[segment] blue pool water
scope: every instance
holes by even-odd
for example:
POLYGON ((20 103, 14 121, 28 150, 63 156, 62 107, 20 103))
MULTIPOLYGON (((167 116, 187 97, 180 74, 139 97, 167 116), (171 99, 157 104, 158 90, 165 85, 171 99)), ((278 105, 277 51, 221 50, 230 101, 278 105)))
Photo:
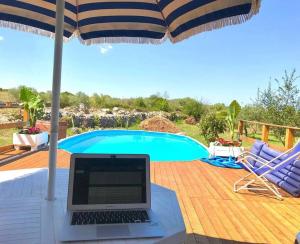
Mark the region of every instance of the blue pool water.
POLYGON ((192 139, 185 136, 166 133, 142 131, 114 130, 97 130, 68 138, 59 142, 58 147, 72 153, 98 153, 115 154, 119 153, 130 154, 149 154, 151 161, 188 161, 208 157, 208 151, 204 146, 192 139))

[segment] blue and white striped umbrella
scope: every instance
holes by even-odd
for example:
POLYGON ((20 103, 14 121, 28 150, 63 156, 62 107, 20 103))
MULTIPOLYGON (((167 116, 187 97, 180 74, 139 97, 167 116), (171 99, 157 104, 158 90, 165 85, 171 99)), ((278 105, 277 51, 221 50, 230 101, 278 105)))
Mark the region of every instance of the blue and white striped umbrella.
MULTIPOLYGON (((173 42, 177 42, 200 32, 206 31, 222 27, 227 25, 241 23, 248 19, 254 14, 258 12, 260 0, 145 0, 133 0, 129 1, 121 0, 66 0, 64 16, 64 38, 68 39, 76 34, 84 44, 98 43, 126 42, 141 43, 159 43, 167 37, 173 42)), ((10 27, 50 36, 55 34, 55 18, 56 0, 0 0, 0 26, 10 27)))
POLYGON ((83 44, 124 42, 137 43, 159 43, 168 38, 175 43, 198 33, 215 29, 228 25, 242 23, 258 12, 260 5, 260 0, 134 0, 128 1, 120 0, 0 0, 0 27, 8 27, 30 32, 55 37, 54 61, 52 94, 51 129, 49 156, 49 170, 47 198, 53 201, 54 197, 56 164, 60 90, 63 37, 67 40, 76 35, 83 44))

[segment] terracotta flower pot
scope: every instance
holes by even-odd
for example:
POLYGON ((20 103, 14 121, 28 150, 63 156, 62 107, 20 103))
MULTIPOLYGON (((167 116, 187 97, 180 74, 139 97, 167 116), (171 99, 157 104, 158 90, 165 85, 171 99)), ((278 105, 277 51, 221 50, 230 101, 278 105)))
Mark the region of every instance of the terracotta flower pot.
MULTIPOLYGON (((45 131, 49 133, 50 137, 51 136, 50 129, 51 129, 51 125, 50 121, 38 120, 37 119, 36 126, 36 127, 40 129, 41 131, 45 131)), ((68 125, 66 121, 61 121, 60 120, 59 125, 58 139, 61 139, 66 138, 68 125)))

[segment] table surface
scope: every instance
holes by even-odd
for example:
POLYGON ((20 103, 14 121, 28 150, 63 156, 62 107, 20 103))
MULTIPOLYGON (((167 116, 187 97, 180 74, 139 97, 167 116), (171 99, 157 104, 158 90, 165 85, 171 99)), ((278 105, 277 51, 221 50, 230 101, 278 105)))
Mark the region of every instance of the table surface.
MULTIPOLYGON (((62 204, 66 207, 66 202, 68 183, 68 169, 57 169, 56 182, 56 195, 57 199, 53 202, 45 201, 47 186, 47 179, 48 169, 26 169, 22 170, 6 171, 0 172, 0 243, 60 243, 56 238, 54 212, 56 207, 62 204)), ((152 184, 152 209, 159 217, 163 228, 165 232, 165 236, 161 238, 133 239, 85 242, 84 243, 108 243, 112 244, 127 243, 183 243, 185 239, 185 227, 177 199, 176 194, 172 191, 166 188, 152 184)))

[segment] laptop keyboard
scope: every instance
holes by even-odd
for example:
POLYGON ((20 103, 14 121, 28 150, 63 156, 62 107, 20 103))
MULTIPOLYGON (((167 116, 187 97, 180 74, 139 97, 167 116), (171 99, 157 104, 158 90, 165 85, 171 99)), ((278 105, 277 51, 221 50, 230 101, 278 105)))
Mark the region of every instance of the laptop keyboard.
POLYGON ((130 223, 141 223, 150 222, 149 217, 146 210, 133 210, 135 211, 129 210, 131 211, 93 211, 75 212, 73 213, 72 218, 71 224, 74 225, 80 225, 101 224, 109 224, 130 223))

